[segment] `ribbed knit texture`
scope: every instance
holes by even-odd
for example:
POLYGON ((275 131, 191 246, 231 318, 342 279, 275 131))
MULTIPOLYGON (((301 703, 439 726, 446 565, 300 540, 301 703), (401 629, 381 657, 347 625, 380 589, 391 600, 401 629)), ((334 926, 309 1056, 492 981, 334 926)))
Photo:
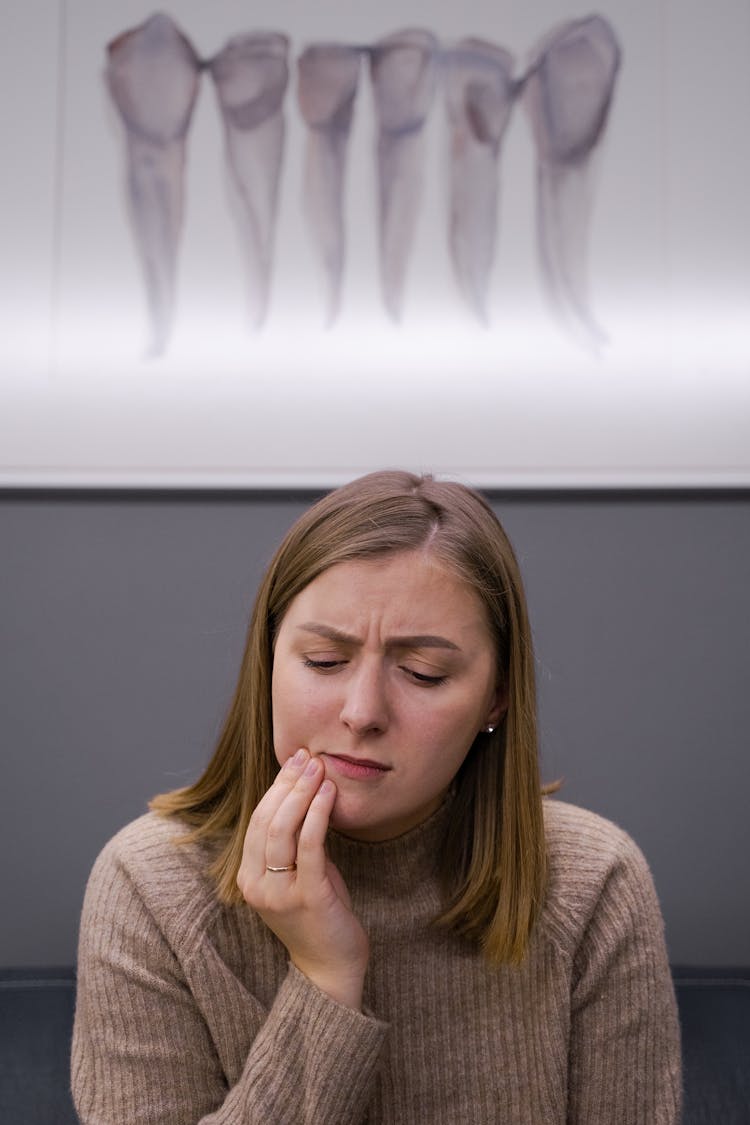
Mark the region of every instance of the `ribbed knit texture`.
POLYGON ((82 917, 72 1067, 73 1094, 83 1125, 411 1125, 483 1125, 673 1125, 679 1120, 680 1064, 678 1023, 658 904, 645 860, 628 836, 606 820, 558 801, 545 800, 550 876, 545 906, 522 967, 491 967, 469 942, 428 925, 441 906, 435 864, 450 811, 449 803, 418 829, 385 844, 361 844, 330 833, 330 854, 344 876, 372 945, 362 1014, 336 1004, 289 964, 285 949, 248 907, 219 904, 206 870, 211 854, 206 846, 174 844, 181 825, 149 814, 125 828, 105 847, 91 874, 82 917))

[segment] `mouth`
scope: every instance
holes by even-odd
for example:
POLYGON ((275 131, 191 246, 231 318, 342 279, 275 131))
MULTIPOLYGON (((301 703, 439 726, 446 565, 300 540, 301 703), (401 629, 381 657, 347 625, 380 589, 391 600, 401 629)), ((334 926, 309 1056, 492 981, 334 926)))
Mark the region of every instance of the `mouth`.
POLYGON ((320 755, 326 765, 330 765, 333 773, 344 777, 356 779, 372 779, 384 776, 392 768, 383 764, 367 759, 353 758, 346 755, 324 753, 320 755))

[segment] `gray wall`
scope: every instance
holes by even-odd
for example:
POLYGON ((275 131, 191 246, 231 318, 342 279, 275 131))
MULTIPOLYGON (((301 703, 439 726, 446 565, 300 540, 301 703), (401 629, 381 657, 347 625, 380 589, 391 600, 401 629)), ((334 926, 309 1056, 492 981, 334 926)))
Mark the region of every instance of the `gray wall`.
MULTIPOLYGON (((141 812, 149 795, 192 779, 211 751, 232 687, 257 578, 279 537, 311 498, 303 495, 41 494, 0 495, 0 585, 2 786, 0 801, 0 871, 3 911, 0 927, 0 966, 73 963, 79 910, 86 876, 98 849, 118 827, 141 812)), ((496 495, 493 500, 519 552, 525 574, 537 647, 545 775, 565 778, 564 797, 608 815, 635 835, 651 862, 665 913, 671 960, 685 964, 750 964, 749 844, 750 730, 750 495, 496 495)))

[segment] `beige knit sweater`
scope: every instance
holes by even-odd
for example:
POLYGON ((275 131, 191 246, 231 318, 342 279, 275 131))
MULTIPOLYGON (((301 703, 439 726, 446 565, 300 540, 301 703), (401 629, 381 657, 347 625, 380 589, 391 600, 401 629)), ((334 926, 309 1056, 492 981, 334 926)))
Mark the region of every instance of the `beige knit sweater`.
POLYGON ((331 833, 330 854, 343 873, 372 945, 363 1014, 336 1004, 289 964, 283 947, 247 906, 222 906, 205 871, 209 853, 205 846, 174 844, 181 825, 149 814, 124 829, 105 847, 90 876, 81 925, 78 992, 72 1060, 72 1090, 83 1125, 334 1125, 441 1125, 647 1125, 665 1125, 679 1121, 680 1065, 678 1025, 659 909, 648 868, 636 846, 622 831, 599 817, 555 800, 544 801, 551 874, 546 903, 522 968, 491 967, 467 941, 428 926, 440 906, 434 863, 450 808, 446 805, 423 825, 392 842, 364 845, 331 833))

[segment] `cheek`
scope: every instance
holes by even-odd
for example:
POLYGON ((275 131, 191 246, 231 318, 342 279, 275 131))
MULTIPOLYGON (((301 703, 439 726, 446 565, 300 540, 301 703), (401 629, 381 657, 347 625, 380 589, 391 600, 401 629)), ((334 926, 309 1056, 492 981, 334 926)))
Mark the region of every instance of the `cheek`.
POLYGON ((301 747, 309 748, 317 733, 322 730, 327 711, 324 691, 310 686, 308 677, 297 674, 296 670, 285 668, 274 669, 272 684, 272 714, 275 755, 281 764, 301 747))
POLYGON ((295 718, 296 711, 294 707, 295 689, 290 676, 284 666, 275 664, 272 677, 272 716, 274 748, 277 759, 281 765, 299 746, 293 747, 295 718))
POLYGON ((431 712, 422 718, 418 726, 418 739, 424 747, 429 756, 437 759, 436 765, 455 772, 471 746, 478 731, 479 727, 473 715, 462 714, 458 708, 447 708, 439 713, 431 712))

